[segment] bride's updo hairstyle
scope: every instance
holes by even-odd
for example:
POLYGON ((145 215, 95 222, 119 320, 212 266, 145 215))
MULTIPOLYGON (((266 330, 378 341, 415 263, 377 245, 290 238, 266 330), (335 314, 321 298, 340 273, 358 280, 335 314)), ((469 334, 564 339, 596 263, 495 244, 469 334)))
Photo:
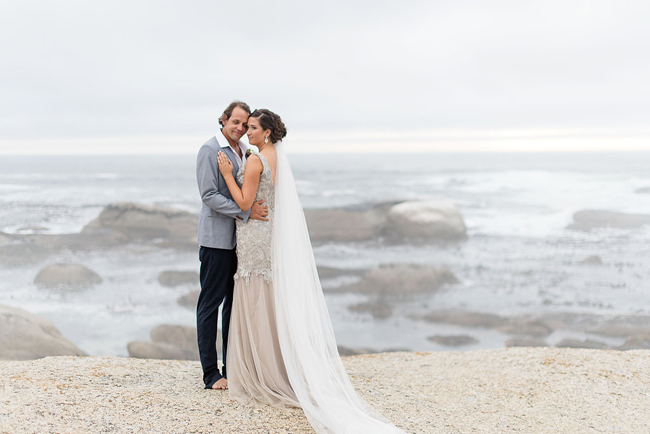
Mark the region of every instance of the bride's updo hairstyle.
POLYGON ((264 130, 270 130, 271 132, 269 137, 270 141, 274 144, 285 137, 287 133, 286 128, 280 116, 266 109, 256 109, 249 116, 252 117, 257 118, 261 128, 264 130))

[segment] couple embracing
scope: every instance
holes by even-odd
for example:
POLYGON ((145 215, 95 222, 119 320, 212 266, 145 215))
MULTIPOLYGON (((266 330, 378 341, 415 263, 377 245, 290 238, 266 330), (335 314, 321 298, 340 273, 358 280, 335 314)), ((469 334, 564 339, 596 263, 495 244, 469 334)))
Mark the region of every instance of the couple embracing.
POLYGON ((333 330, 319 280, 303 211, 297 193, 292 173, 281 140, 286 136, 286 129, 280 117, 267 109, 251 111, 245 103, 236 101, 229 105, 220 118, 221 130, 199 150, 197 162, 197 180, 203 204, 199 224, 200 293, 197 309, 198 342, 206 389, 228 389, 231 397, 243 403, 301 408, 318 434, 365 433, 403 433, 355 393, 339 356, 333 330), (216 346, 218 310, 222 303, 223 370, 218 370, 216 346), (248 149, 239 139, 245 134, 258 150, 248 149))

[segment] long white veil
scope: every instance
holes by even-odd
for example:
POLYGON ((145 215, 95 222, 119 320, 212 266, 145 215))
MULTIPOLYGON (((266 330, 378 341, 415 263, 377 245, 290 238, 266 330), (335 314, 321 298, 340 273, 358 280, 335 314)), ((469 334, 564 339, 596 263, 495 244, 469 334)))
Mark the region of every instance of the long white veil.
POLYGON ((334 333, 320 283, 303 210, 299 200, 292 172, 282 143, 276 143, 277 165, 275 187, 275 210, 273 242, 274 266, 274 287, 277 323, 280 347, 290 382, 306 416, 318 434, 372 433, 376 434, 403 433, 357 395, 350 381, 339 356, 334 333))

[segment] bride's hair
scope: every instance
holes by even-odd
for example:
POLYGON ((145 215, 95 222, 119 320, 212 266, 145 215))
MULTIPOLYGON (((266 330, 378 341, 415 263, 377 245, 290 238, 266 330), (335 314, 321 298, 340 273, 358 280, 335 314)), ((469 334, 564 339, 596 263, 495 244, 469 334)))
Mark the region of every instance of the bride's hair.
POLYGON ((286 128, 280 116, 266 109, 255 109, 250 115, 250 116, 258 119, 260 126, 263 130, 271 130, 270 139, 273 144, 285 137, 287 133, 286 128))

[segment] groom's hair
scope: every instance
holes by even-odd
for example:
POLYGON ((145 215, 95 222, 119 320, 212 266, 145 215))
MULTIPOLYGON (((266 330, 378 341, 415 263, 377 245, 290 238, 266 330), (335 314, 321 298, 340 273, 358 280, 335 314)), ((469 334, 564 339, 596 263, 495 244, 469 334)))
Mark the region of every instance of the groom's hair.
POLYGON ((251 111, 249 106, 245 103, 241 101, 233 101, 224 111, 222 115, 219 118, 219 124, 223 127, 223 120, 226 119, 226 120, 230 118, 234 109, 238 107, 245 111, 250 115, 251 111))

